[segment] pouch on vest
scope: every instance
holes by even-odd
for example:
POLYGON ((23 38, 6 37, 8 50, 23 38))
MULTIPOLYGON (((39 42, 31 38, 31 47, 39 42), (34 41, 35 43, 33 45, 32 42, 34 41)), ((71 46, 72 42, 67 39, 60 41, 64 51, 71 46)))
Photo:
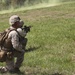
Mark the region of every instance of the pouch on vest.
POLYGON ((7 52, 6 51, 0 50, 0 62, 2 62, 6 61, 7 52))

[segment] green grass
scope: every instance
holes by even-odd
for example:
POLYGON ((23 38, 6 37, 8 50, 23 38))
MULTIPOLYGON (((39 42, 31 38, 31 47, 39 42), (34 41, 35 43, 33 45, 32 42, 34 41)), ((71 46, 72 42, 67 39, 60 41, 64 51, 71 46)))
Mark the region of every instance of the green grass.
MULTIPOLYGON (((59 6, 53 7, 51 7, 40 9, 31 10, 27 11, 17 12, 6 14, 4 14, 0 15, 0 31, 2 31, 7 28, 9 27, 8 20, 9 17, 14 14, 18 14, 24 20, 25 24, 30 25, 32 25, 31 32, 27 34, 28 41, 26 49, 27 49, 26 53, 25 54, 25 58, 23 63, 20 69, 23 73, 18 74, 21 75, 57 75, 54 73, 59 73, 58 75, 60 74, 65 75, 73 75, 71 74, 75 73, 75 2, 71 3, 68 3, 63 5, 63 4, 59 6)), ((13 74, 8 73, 4 74, 0 74, 1 75, 19 75, 17 74, 13 74)), ((3 65, 6 63, 1 63, 1 65, 3 65)))

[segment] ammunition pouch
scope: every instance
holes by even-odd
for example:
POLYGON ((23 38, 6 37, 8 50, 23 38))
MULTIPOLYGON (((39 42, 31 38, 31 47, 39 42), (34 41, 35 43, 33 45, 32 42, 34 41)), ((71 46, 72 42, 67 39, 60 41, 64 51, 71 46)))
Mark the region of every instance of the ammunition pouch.
POLYGON ((7 58, 8 59, 11 60, 13 57, 13 52, 9 52, 4 50, 0 50, 0 62, 5 62, 7 58))
POLYGON ((0 51, 0 62, 2 62, 6 61, 7 55, 7 51, 1 50, 0 51))

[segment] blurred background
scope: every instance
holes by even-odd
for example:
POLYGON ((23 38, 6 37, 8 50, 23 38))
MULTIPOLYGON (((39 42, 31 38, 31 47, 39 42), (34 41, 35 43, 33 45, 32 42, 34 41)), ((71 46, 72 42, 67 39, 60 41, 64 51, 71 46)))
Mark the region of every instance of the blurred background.
POLYGON ((0 11, 3 10, 7 9, 6 10, 13 8, 16 9, 17 8, 29 6, 36 5, 37 4, 48 3, 52 4, 66 2, 71 1, 75 1, 75 0, 0 0, 0 11))

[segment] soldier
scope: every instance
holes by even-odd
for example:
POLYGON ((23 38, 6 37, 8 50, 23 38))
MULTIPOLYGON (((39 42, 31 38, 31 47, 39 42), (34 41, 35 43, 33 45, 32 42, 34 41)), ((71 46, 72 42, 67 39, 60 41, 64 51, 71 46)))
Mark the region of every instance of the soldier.
MULTIPOLYGON (((11 25, 10 28, 12 30, 14 31, 12 31, 8 34, 8 39, 12 40, 11 41, 12 47, 11 51, 12 49, 13 55, 13 56, 11 60, 10 59, 6 59, 6 67, 1 67, 0 70, 4 72, 8 72, 6 71, 13 72, 20 72, 20 68, 22 63, 24 59, 24 55, 25 51, 21 41, 20 39, 20 35, 18 34, 19 33, 14 30, 16 30, 22 26, 21 22, 22 24, 22 21, 19 16, 15 15, 14 15, 10 17, 9 20, 9 24, 11 25), (16 58, 16 63, 14 60, 15 56, 16 58)), ((25 41, 27 44, 27 39, 25 41)))

